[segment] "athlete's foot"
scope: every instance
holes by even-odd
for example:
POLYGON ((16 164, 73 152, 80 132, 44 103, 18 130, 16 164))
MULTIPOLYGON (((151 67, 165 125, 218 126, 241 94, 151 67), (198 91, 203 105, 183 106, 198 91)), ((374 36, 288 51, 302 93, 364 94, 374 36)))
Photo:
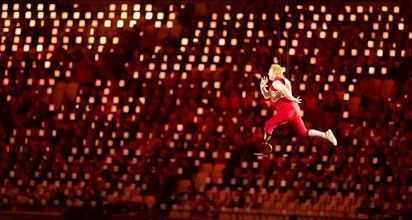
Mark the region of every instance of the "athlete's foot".
POLYGON ((330 129, 328 129, 325 133, 327 139, 335 146, 337 145, 337 140, 334 135, 330 129))
POLYGON ((273 149, 272 145, 265 141, 261 144, 266 145, 270 147, 270 151, 269 149, 268 154, 272 152, 273 150, 273 149))
POLYGON ((254 153, 254 155, 259 156, 268 157, 271 152, 272 152, 273 148, 271 144, 270 144, 266 141, 265 141, 261 144, 268 146, 269 146, 270 149, 264 153, 254 153))

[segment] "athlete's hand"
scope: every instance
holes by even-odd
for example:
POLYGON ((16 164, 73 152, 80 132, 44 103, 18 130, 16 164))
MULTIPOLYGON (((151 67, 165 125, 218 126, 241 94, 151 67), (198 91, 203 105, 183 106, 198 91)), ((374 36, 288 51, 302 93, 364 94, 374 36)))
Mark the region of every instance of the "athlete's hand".
POLYGON ((262 86, 266 86, 268 82, 268 78, 265 76, 261 78, 260 86, 261 85, 262 86))
POLYGON ((296 102, 300 104, 302 100, 299 96, 292 101, 296 102))

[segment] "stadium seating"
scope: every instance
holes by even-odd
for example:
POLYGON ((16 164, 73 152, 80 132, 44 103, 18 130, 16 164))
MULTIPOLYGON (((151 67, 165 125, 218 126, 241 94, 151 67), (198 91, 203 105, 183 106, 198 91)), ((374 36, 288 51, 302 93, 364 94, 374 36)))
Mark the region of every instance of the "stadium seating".
POLYGON ((241 6, 223 3, 218 7, 198 2, 193 5, 180 3, 137 3, 131 4, 97 3, 90 5, 73 3, 65 6, 58 4, 1 3, 0 84, 1 111, 0 210, 62 210, 68 207, 98 207, 111 204, 141 203, 154 210, 170 210, 170 217, 191 218, 197 213, 219 210, 218 219, 251 218, 259 214, 272 220, 270 215, 351 218, 365 218, 375 210, 377 215, 396 215, 412 209, 411 159, 411 81, 409 68, 411 39, 410 14, 398 4, 365 3, 361 5, 340 2, 331 4, 281 4, 279 9, 259 7, 253 4, 241 6), (335 148, 320 140, 300 138, 286 126, 277 128, 273 139, 274 153, 268 158, 254 157, 253 152, 262 141, 264 121, 273 114, 260 95, 257 79, 266 73, 269 65, 277 62, 285 66, 295 93, 303 98, 302 114, 308 128, 331 128, 336 134, 339 145, 335 148), (201 7, 209 7, 206 14, 201 7), (197 8, 192 15, 190 7, 197 8))

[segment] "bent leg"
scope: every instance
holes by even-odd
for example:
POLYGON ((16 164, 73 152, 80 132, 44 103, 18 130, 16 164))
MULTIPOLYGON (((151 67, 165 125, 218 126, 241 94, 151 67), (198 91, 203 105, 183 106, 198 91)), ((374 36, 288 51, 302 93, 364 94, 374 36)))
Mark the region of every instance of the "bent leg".
POLYGON ((313 137, 319 137, 325 139, 326 139, 326 135, 325 132, 322 132, 314 129, 310 129, 308 132, 308 136, 313 137))
POLYGON ((337 145, 337 141, 332 132, 330 129, 328 131, 324 132, 313 129, 311 129, 307 130, 301 118, 302 117, 297 117, 291 121, 291 125, 296 132, 297 132, 299 136, 306 137, 306 136, 313 137, 317 137, 322 138, 328 140, 335 146, 337 145))
POLYGON ((284 114, 281 113, 283 112, 278 112, 280 113, 277 113, 273 116, 265 123, 264 130, 266 134, 272 134, 274 129, 278 126, 284 124, 288 122, 288 117, 284 114))
POLYGON ((307 137, 308 135, 308 131, 305 126, 303 122, 301 117, 299 116, 300 117, 296 117, 290 121, 290 123, 292 127, 299 136, 303 137, 307 137))
POLYGON ((319 130, 311 129, 307 130, 301 117, 297 117, 291 121, 291 125, 297 134, 302 137, 308 137, 306 136, 313 137, 318 137, 326 139, 326 137, 325 132, 317 131, 319 130))

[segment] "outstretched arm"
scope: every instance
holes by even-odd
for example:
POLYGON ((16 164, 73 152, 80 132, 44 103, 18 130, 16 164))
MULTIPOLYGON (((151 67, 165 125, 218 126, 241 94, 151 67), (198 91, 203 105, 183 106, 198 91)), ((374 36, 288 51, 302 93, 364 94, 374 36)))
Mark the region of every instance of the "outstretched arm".
POLYGON ((290 90, 283 84, 279 81, 277 80, 272 83, 272 84, 275 89, 282 92, 282 94, 288 98, 290 100, 294 102, 301 103, 301 99, 299 97, 295 98, 292 94, 290 90))
POLYGON ((268 78, 266 77, 262 77, 261 80, 260 84, 260 88, 261 92, 265 99, 269 99, 270 97, 270 93, 268 89, 266 87, 268 82, 268 78))

